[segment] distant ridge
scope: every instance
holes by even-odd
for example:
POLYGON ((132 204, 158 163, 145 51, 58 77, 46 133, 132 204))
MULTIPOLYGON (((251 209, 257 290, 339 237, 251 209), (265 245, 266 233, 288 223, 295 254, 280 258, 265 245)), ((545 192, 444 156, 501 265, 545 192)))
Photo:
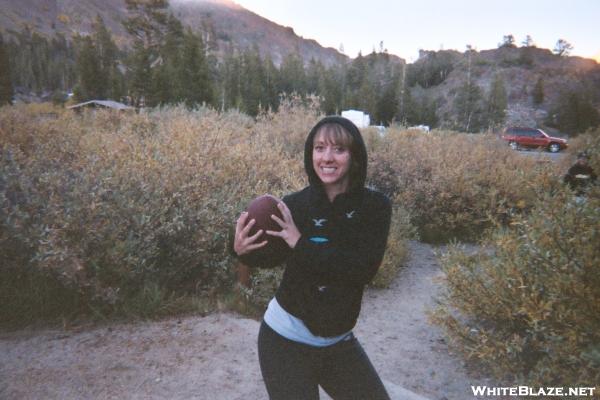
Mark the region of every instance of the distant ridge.
MULTIPOLYGON (((171 0, 170 7, 174 15, 197 32, 203 32, 205 39, 216 40, 220 55, 228 51, 243 50, 257 46, 262 55, 269 54, 275 64, 279 65, 287 54, 296 52, 307 62, 312 58, 326 65, 331 65, 349 58, 332 48, 325 48, 316 41, 297 36, 292 28, 279 25, 248 10, 230 0, 171 0)), ((117 44, 122 47, 130 42, 121 22, 128 15, 124 0, 0 0, 0 29, 6 33, 19 31, 26 25, 32 30, 50 36, 57 32, 64 34, 68 37, 78 33, 85 34, 91 32, 91 22, 99 14, 112 33, 117 44)))

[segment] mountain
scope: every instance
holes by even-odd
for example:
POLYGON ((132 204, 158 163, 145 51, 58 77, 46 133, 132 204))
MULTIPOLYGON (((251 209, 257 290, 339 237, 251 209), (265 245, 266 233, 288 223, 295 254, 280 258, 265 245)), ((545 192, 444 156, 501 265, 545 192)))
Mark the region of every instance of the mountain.
MULTIPOLYGON (((324 48, 315 40, 303 38, 295 34, 294 29, 276 24, 252 12, 229 0, 170 0, 170 11, 186 25, 196 32, 201 32, 206 41, 213 41, 220 54, 236 49, 244 50, 256 45, 262 54, 269 54, 277 66, 288 53, 298 52, 307 63, 312 58, 328 66, 349 58, 332 48, 324 48)), ((121 47, 129 45, 129 38, 121 23, 128 16, 124 0, 0 0, 0 29, 9 35, 11 31, 20 31, 24 26, 48 36, 61 33, 68 37, 77 34, 85 34, 91 32, 91 24, 96 15, 100 15, 112 33, 115 41, 121 47)))
MULTIPOLYGON (((202 36, 209 49, 221 59, 230 52, 256 47, 262 55, 268 54, 278 67, 289 53, 298 53, 306 68, 298 75, 293 67, 279 77, 269 98, 276 98, 279 91, 321 94, 325 99, 328 112, 351 108, 364 110, 383 123, 400 120, 410 125, 426 124, 454 129, 483 130, 492 125, 485 114, 490 115, 487 102, 495 82, 501 81, 506 97, 506 124, 566 126, 565 130, 578 131, 597 125, 593 110, 600 111, 600 66, 596 61, 579 57, 559 56, 547 49, 509 45, 489 50, 460 52, 451 50, 422 51, 418 60, 408 65, 399 57, 385 53, 375 53, 351 59, 332 48, 324 48, 315 41, 297 36, 291 27, 281 26, 253 13, 230 0, 171 0, 170 11, 187 26, 202 36), (584 113, 590 115, 589 124, 570 129, 559 112, 566 107, 576 123, 584 113), (477 98, 465 99, 465 82, 472 83, 477 98), (321 69, 311 59, 336 68, 321 69), (472 124, 470 120, 480 114, 478 125, 472 124), (461 115, 470 121, 467 126, 460 121, 461 115)), ((48 37, 59 33, 67 37, 91 32, 92 21, 100 14, 118 46, 125 49, 131 42, 121 23, 128 15, 124 0, 0 0, 0 31, 9 35, 26 27, 48 37)), ((46 48, 34 39, 12 44, 15 55, 13 85, 20 94, 35 96, 42 92, 71 91, 77 82, 73 52, 68 45, 58 46, 57 55, 45 58, 46 65, 40 66, 46 48)), ((228 82, 219 82, 224 86, 244 93, 230 93, 228 99, 244 99, 255 103, 272 104, 258 98, 255 92, 266 87, 244 77, 247 88, 235 81, 242 73, 233 69, 228 82)))
POLYGON ((171 0, 171 7, 176 17, 186 25, 193 27, 205 27, 203 30, 206 36, 211 31, 215 32, 219 51, 224 52, 233 48, 240 48, 245 49, 257 45, 261 54, 270 54, 275 65, 279 65, 285 56, 291 53, 298 52, 307 63, 312 57, 327 66, 349 59, 348 57, 331 48, 324 48, 315 40, 303 38, 295 34, 293 28, 280 26, 228 0, 171 0))
POLYGON ((490 93, 494 81, 498 76, 505 86, 507 97, 506 124, 511 125, 539 126, 544 124, 569 93, 578 93, 586 96, 597 109, 600 104, 600 65, 595 60, 578 57, 558 56, 547 49, 532 47, 502 47, 495 49, 462 53, 454 50, 431 51, 422 51, 418 60, 409 66, 408 84, 414 97, 436 100, 436 111, 442 125, 450 125, 455 113, 453 107, 461 86, 470 79, 472 83, 480 88, 484 98, 490 93), (539 81, 542 86, 543 99, 540 103, 534 100, 534 90, 539 81))

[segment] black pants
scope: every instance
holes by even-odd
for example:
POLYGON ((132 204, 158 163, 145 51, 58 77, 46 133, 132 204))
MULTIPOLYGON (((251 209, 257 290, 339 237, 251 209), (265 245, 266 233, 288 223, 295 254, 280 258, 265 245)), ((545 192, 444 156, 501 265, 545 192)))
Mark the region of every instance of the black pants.
POLYGON ((389 396, 386 391, 383 384, 365 352, 357 339, 352 336, 348 339, 326 347, 315 347, 292 341, 281 336, 263 322, 261 325, 258 340, 258 349, 261 371, 269 396, 271 400, 309 400, 319 399, 318 384, 334 399, 389 400, 389 396))

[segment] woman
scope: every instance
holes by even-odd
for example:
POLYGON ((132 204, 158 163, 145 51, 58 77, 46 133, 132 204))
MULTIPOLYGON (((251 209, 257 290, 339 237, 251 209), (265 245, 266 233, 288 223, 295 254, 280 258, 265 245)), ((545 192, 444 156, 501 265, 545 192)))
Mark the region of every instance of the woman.
MULTIPOLYGON (((359 314, 364 287, 372 280, 383 258, 390 224, 391 208, 389 200, 383 194, 364 187, 366 177, 367 155, 365 144, 357 127, 351 121, 332 115, 319 121, 308 135, 305 146, 305 168, 310 184, 304 190, 285 196, 278 206, 284 219, 271 216, 281 227, 281 231, 265 231, 269 235, 281 237, 290 246, 285 255, 286 267, 280 287, 268 306, 259 333, 258 346, 261 371, 270 399, 318 399, 319 384, 333 399, 390 399, 378 375, 352 331, 359 314)), ((247 254, 265 245, 266 241, 257 243, 261 230, 252 236, 247 235, 255 221, 247 221, 247 214, 243 212, 237 221, 234 248, 242 264, 251 259, 247 254)))

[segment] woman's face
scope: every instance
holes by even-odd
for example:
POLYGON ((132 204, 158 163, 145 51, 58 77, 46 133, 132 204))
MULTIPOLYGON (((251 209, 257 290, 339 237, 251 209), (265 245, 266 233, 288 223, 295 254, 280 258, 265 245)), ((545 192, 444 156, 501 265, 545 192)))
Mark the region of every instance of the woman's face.
POLYGON ((313 150, 312 154, 313 168, 325 187, 336 187, 344 192, 349 186, 350 177, 349 173, 351 164, 351 154, 349 148, 324 137, 324 132, 320 132, 315 135, 313 142, 313 150))

